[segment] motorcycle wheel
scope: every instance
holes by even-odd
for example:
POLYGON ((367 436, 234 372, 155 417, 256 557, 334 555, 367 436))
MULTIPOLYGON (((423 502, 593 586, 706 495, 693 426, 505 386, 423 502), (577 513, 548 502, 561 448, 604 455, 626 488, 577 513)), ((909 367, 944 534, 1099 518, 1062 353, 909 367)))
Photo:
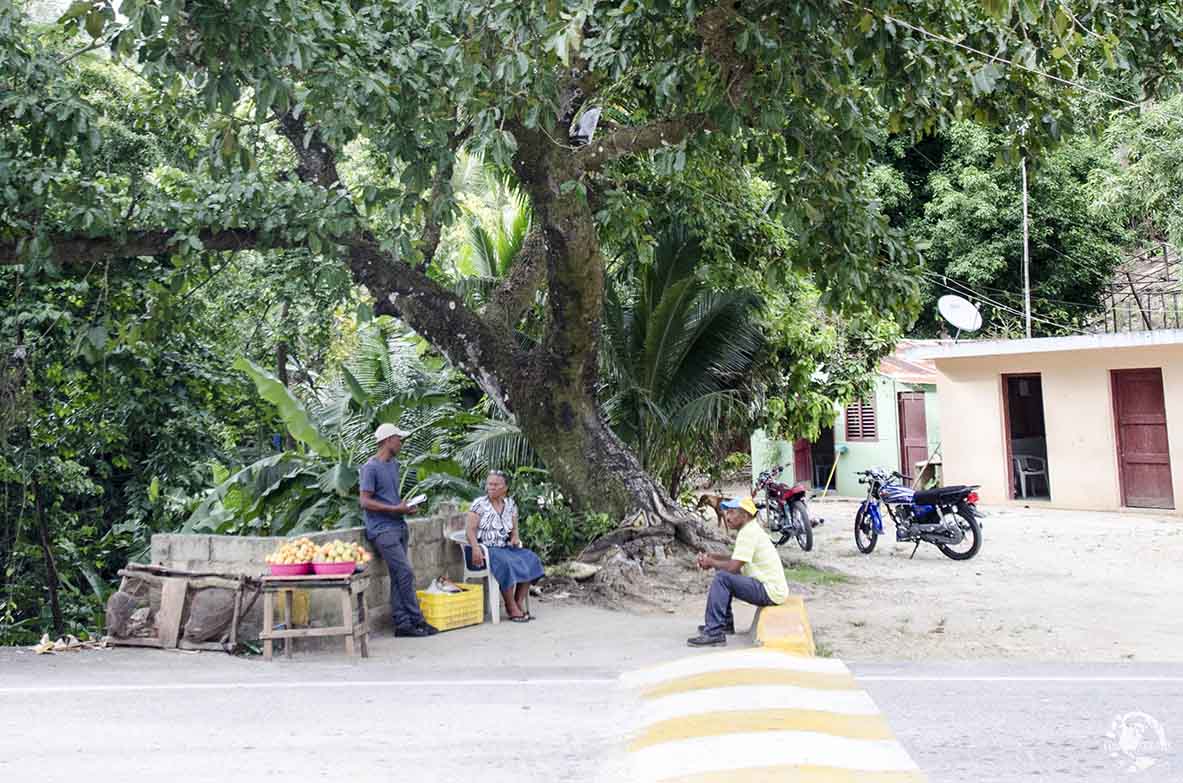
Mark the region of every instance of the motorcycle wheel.
POLYGON ((878 535, 874 529, 874 524, 865 505, 861 505, 857 513, 855 521, 855 543, 859 551, 864 554, 870 554, 875 548, 877 541, 878 535))
POLYGON ((813 546, 813 535, 811 522, 804 503, 796 502, 791 504, 790 512, 795 530, 796 540, 803 551, 810 552, 813 546))
POLYGON ((937 545, 941 552, 951 559, 961 561, 968 560, 974 557, 980 549, 982 536, 980 526, 972 515, 957 511, 950 515, 956 517, 958 526, 962 529, 965 538, 957 545, 939 544, 937 545), (962 548, 968 542, 968 548, 962 548))

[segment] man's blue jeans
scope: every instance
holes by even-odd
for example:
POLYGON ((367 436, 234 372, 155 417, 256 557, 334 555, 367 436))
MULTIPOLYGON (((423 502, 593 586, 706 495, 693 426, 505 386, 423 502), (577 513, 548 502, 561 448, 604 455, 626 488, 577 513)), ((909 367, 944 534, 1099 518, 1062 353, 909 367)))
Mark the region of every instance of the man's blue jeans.
POLYGON ((379 551, 389 570, 390 582, 390 602, 393 622, 396 628, 414 628, 425 622, 419 606, 414 586, 415 582, 414 575, 407 551, 409 532, 405 523, 399 523, 396 527, 387 529, 370 539, 379 551))
POLYGON ((736 598, 756 606, 769 606, 773 604, 761 582, 754 578, 717 570, 708 594, 705 616, 704 636, 716 636, 724 634, 727 627, 734 627, 734 619, 732 611, 732 599, 736 598))

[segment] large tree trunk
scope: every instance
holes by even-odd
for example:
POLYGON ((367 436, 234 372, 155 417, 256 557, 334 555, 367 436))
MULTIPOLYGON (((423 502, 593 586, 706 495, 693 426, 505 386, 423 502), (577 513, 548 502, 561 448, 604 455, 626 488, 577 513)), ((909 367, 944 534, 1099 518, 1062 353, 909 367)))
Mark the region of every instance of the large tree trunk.
POLYGON ((531 198, 537 230, 543 239, 540 251, 545 256, 548 321, 543 343, 517 364, 511 377, 503 379, 510 392, 509 404, 533 447, 576 507, 604 511, 620 518, 640 511, 662 519, 671 519, 676 508, 662 487, 648 475, 633 452, 610 430, 594 393, 599 381, 599 352, 604 294, 604 262, 600 249, 594 217, 585 197, 563 184, 581 178, 562 149, 554 145, 547 136, 523 130, 514 169, 531 198))
POLYGON ((638 511, 653 513, 662 518, 669 517, 673 511, 672 504, 665 492, 644 469, 634 454, 607 425, 594 398, 581 390, 561 387, 547 371, 545 363, 540 363, 516 378, 513 386, 514 408, 520 426, 554 477, 577 508, 607 512, 619 518, 638 511))

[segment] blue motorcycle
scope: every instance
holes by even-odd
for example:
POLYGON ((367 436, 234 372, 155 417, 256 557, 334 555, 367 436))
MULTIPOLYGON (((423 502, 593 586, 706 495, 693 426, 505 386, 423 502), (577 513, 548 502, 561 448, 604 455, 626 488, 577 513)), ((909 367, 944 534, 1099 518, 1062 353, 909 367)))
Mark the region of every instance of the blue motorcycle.
POLYGON ((894 471, 889 473, 881 468, 858 472, 859 483, 868 485, 867 497, 860 505, 855 521, 855 543, 861 553, 868 554, 874 550, 878 538, 884 531, 882 509, 894 522, 897 541, 915 542, 912 557, 921 543, 933 543, 945 555, 954 560, 968 560, 975 556, 981 547, 982 533, 979 519, 985 516, 977 507, 978 500, 977 485, 956 485, 916 491, 900 483, 911 478, 894 471))

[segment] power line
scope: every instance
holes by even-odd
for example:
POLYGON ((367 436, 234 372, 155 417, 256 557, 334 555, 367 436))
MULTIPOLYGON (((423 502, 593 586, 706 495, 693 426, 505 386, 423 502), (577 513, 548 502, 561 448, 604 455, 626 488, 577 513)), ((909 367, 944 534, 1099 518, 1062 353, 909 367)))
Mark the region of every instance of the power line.
POLYGON ((943 42, 985 58, 991 62, 1000 62, 1010 67, 1036 74, 1046 79, 1091 93, 1125 105, 1129 108, 1142 108, 1140 104, 1104 91, 1006 58, 999 55, 993 55, 950 37, 930 31, 923 27, 906 21, 885 13, 877 13, 859 5, 851 0, 843 0, 850 6, 861 9, 868 14, 878 16, 882 19, 911 30, 931 39, 943 42))
MULTIPOLYGON (((967 294, 991 305, 996 308, 1024 319, 1027 315, 1022 311, 990 298, 971 288, 967 285, 945 275, 926 270, 921 274, 928 278, 938 285, 953 293, 961 295, 967 294)), ((1032 314, 1031 320, 1074 333, 1087 334, 1077 327, 1066 325, 1032 314)))

